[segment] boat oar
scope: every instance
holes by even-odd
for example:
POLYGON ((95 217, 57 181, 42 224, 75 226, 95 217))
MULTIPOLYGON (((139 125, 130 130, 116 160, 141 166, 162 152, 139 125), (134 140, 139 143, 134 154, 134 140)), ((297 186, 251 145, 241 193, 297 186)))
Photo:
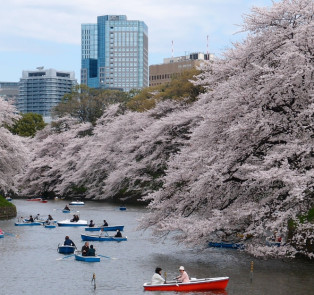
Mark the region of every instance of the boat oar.
POLYGON ((13 233, 4 232, 5 235, 13 236, 14 237, 19 238, 19 235, 11 234, 13 233))
POLYGON ((57 258, 56 260, 61 260, 71 257, 72 257, 76 254, 70 254, 72 255, 68 255, 61 258, 57 258))
POLYGON ((118 258, 106 256, 104 255, 97 254, 97 256, 98 256, 110 259, 118 259, 118 258))

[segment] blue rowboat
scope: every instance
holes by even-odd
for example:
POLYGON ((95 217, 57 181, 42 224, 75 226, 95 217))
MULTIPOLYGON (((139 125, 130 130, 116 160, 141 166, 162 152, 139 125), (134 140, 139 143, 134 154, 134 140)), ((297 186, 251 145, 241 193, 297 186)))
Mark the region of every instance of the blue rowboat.
POLYGON ((117 225, 116 226, 112 226, 98 227, 87 227, 86 226, 85 231, 101 231, 99 230, 104 229, 104 231, 114 231, 118 230, 123 231, 124 227, 125 226, 117 225))
POLYGON ((119 208, 121 211, 125 211, 126 209, 126 207, 122 206, 119 208))
POLYGON ((0 238, 4 238, 4 234, 0 233, 0 238))
POLYGON ((233 243, 217 242, 219 243, 215 242, 209 242, 208 246, 211 247, 225 248, 236 249, 244 249, 244 244, 233 243))
POLYGON ((43 226, 46 228, 56 228, 56 225, 54 224, 47 224, 43 226))
POLYGON ((15 226, 38 226, 43 224, 40 222, 17 222, 16 221, 15 226))
POLYGON ((75 260, 79 261, 90 262, 100 262, 100 257, 98 256, 84 256, 76 254, 75 255, 75 260))
POLYGON ((86 220, 80 220, 76 222, 70 221, 70 219, 66 219, 68 220, 65 220, 57 222, 58 226, 63 226, 74 227, 85 226, 85 228, 88 224, 86 220))
POLYGON ((65 245, 58 245, 58 253, 65 254, 70 254, 74 253, 76 247, 75 246, 65 245))
POLYGON ((121 237, 107 236, 91 235, 87 235, 81 234, 81 237, 83 241, 117 241, 115 242, 127 241, 127 237, 121 237))
POLYGON ((70 213, 70 210, 63 209, 62 212, 65 213, 70 213))

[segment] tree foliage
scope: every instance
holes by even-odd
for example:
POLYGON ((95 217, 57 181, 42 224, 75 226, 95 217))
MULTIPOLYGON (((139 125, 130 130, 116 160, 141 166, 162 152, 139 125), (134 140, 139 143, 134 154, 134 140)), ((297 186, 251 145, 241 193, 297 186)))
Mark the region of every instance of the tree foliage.
POLYGON ((90 88, 85 85, 77 85, 74 89, 70 94, 66 94, 63 98, 61 102, 54 108, 53 113, 54 117, 62 117, 70 115, 74 118, 76 118, 81 122, 90 122, 95 125, 96 120, 101 117, 105 110, 110 104, 119 103, 125 103, 129 98, 128 94, 124 92, 115 90, 104 90, 100 89, 90 88))
POLYGON ((194 69, 183 71, 183 72, 172 79, 170 83, 165 83, 161 85, 148 87, 142 90, 139 94, 134 96, 127 104, 127 107, 131 110, 141 112, 148 110, 155 107, 158 102, 166 100, 172 100, 179 101, 183 100, 189 103, 193 102, 197 99, 198 95, 204 91, 204 88, 200 85, 196 85, 192 83, 196 75, 200 74, 200 70, 194 69))
POLYGON ((42 116, 40 114, 32 113, 25 113, 24 115, 23 113, 21 118, 15 121, 15 123, 8 129, 14 134, 15 134, 26 137, 33 137, 36 133, 38 130, 42 130, 45 126, 46 125, 44 121, 42 116))
MULTIPOLYGON (((225 52, 223 57, 204 67, 194 85, 204 87, 206 92, 200 94, 194 102, 188 104, 185 99, 162 99, 154 101, 154 107, 142 112, 133 112, 116 105, 109 105, 95 123, 83 123, 80 117, 63 117, 54 125, 47 126, 31 140, 33 153, 25 173, 19 173, 20 194, 52 193, 64 196, 74 196, 78 194, 90 199, 136 200, 140 198, 149 204, 150 212, 142 219, 141 228, 152 227, 156 235, 163 235, 175 231, 177 240, 193 245, 207 246, 208 241, 242 242, 246 244, 246 250, 255 255, 279 255, 292 256, 298 253, 313 258, 313 223, 312 214, 314 189, 313 112, 313 6, 311 0, 283 0, 268 8, 253 8, 251 15, 246 16, 243 28, 249 32, 247 39, 225 52), (275 231, 284 238, 286 245, 278 248, 265 246, 265 239, 275 231)), ((142 101, 156 100, 152 97, 142 101)), ((8 141, 5 146, 13 145, 8 141)))
POLYGON ((17 192, 17 184, 15 178, 16 175, 21 172, 26 165, 29 157, 33 156, 27 148, 27 141, 26 141, 18 136, 14 135, 8 131, 7 126, 12 126, 16 120, 20 117, 17 113, 15 107, 8 102, 3 100, 0 97, 0 166, 0 190, 4 195, 8 192, 17 192))

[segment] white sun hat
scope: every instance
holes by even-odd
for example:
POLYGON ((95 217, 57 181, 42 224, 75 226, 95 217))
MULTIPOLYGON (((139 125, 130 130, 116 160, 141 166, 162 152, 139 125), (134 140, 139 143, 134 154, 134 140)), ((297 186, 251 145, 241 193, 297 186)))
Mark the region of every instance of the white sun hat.
POLYGON ((185 266, 181 266, 180 265, 179 270, 185 270, 184 267, 185 266))

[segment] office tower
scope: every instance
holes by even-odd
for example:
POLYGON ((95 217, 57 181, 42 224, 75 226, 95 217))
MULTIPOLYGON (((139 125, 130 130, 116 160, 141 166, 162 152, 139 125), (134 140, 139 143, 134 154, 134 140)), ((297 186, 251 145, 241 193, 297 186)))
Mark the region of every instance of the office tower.
POLYGON ((139 89, 148 86, 148 29, 146 25, 143 21, 135 20, 127 20, 126 15, 106 15, 97 17, 97 24, 82 24, 81 29, 81 83, 93 88, 114 89, 128 91, 134 88, 139 89))
POLYGON ((4 99, 5 100, 12 102, 15 105, 19 94, 19 83, 17 82, 1 82, 0 80, 0 97, 4 99))
POLYGON ((32 112, 40 114, 44 117, 45 121, 50 121, 51 117, 51 109, 59 103, 64 95, 71 92, 73 87, 77 84, 75 77, 74 72, 58 71, 54 69, 49 69, 45 70, 42 66, 36 69, 38 70, 30 71, 23 71, 19 84, 19 92, 20 90, 17 106, 18 110, 23 113, 27 113, 32 112))
POLYGON ((198 53, 193 53, 178 57, 164 58, 163 64, 149 65, 149 86, 156 86, 165 83, 169 83, 173 77, 175 77, 185 70, 189 70, 201 66, 204 62, 209 60, 213 60, 214 56, 213 54, 207 54, 196 52, 198 53))

